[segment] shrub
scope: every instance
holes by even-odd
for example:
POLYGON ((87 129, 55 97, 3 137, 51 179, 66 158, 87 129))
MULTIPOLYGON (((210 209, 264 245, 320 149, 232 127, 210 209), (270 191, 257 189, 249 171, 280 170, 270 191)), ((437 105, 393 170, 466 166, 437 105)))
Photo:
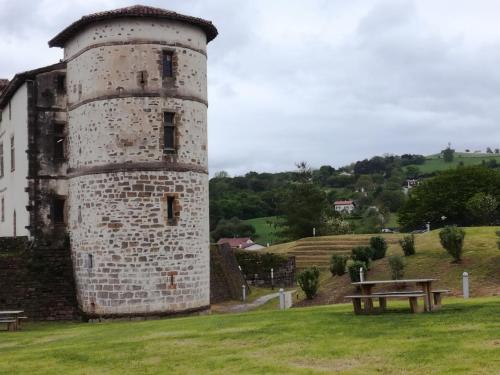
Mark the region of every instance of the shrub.
POLYGON ((333 277, 335 275, 341 276, 345 274, 346 265, 348 258, 345 256, 336 255, 332 255, 331 259, 330 260, 330 271, 333 277))
POLYGON ((350 278, 352 282, 359 282, 360 280, 360 276, 359 272, 360 268, 363 268, 364 273, 366 274, 367 268, 366 264, 362 261, 350 260, 347 264, 347 268, 350 278))
POLYGON ((372 237, 370 240, 370 246, 372 250, 372 259, 375 260, 384 258, 386 254, 387 248, 388 248, 386 240, 383 237, 379 236, 375 236, 377 237, 372 237))
POLYGON ((388 258, 391 271, 391 275, 393 280, 397 280, 402 278, 404 274, 405 262, 404 258, 398 255, 395 255, 388 258))
POLYGON ((366 246, 359 246, 352 249, 352 253, 351 257, 354 261, 358 261, 363 262, 366 266, 368 269, 371 260, 373 256, 373 252, 371 248, 366 246))
POLYGON ((463 249, 463 245, 465 236, 465 232, 460 228, 456 226, 447 226, 440 231, 439 235, 441 243, 443 247, 454 259, 457 262, 461 260, 461 256, 463 249))
POLYGON ((312 299, 317 293, 319 285, 319 280, 320 272, 317 267, 313 266, 313 267, 309 268, 298 274, 297 279, 299 285, 306 295, 307 299, 312 299))
POLYGON ((399 242, 405 256, 410 256, 415 254, 415 237, 412 233, 412 235, 408 235, 403 237, 399 242))

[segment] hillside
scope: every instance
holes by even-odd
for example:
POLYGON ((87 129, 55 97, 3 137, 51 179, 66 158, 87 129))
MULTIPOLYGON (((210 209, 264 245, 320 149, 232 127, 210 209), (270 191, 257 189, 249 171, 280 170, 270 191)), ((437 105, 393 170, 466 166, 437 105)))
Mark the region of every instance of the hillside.
POLYGON ((421 173, 427 174, 445 170, 455 168, 461 164, 465 166, 481 165, 483 162, 487 162, 493 160, 500 164, 500 154, 477 153, 479 154, 471 153, 463 153, 457 152, 453 162, 445 162, 440 154, 426 156, 426 160, 424 164, 418 165, 411 165, 418 168, 421 173))
MULTIPOLYGON (((458 264, 452 263, 451 258, 442 248, 439 241, 438 231, 416 235, 416 255, 405 258, 407 262, 405 277, 410 278, 430 277, 439 279, 435 286, 451 289, 453 295, 461 295, 462 272, 467 271, 470 275, 472 296, 483 296, 500 295, 500 250, 497 249, 495 231, 500 229, 500 227, 478 227, 476 228, 466 228, 466 236, 462 263, 458 264)), ((347 275, 332 277, 326 268, 324 261, 326 255, 319 261, 319 255, 323 250, 322 246, 330 246, 329 251, 345 252, 347 248, 333 248, 340 243, 346 243, 350 241, 354 243, 366 241, 367 236, 346 236, 316 237, 317 247, 310 238, 271 247, 267 250, 279 253, 296 254, 299 268, 315 265, 322 266, 322 280, 319 294, 315 300, 302 302, 303 305, 333 303, 344 302, 343 296, 351 292, 353 288, 347 275), (309 247, 305 247, 303 243, 307 243, 309 247)), ((387 257, 373 263, 368 275, 369 279, 390 279, 390 271, 387 257)), ((388 235, 389 245, 388 256, 397 254, 402 255, 400 247, 397 243, 397 235, 388 235)))
MULTIPOLYGON (((326 270, 328 269, 330 259, 333 254, 342 255, 349 255, 353 247, 360 246, 367 246, 371 237, 376 235, 340 235, 336 236, 331 236, 313 237, 305 238, 292 242, 269 247, 267 251, 278 253, 286 253, 295 256, 297 268, 302 269, 314 265, 326 270)), ((384 234, 383 236, 389 244, 397 244, 401 236, 396 234, 384 234)))

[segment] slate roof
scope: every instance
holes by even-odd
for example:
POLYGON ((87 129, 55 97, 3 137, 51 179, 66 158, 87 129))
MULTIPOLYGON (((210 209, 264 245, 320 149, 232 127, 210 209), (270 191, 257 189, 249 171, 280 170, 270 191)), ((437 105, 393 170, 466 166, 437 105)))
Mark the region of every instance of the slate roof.
POLYGON ((183 22, 200 27, 206 34, 208 43, 218 35, 216 27, 209 21, 200 18, 184 15, 171 11, 159 8, 140 5, 131 6, 108 11, 100 12, 84 16, 70 25, 49 41, 49 47, 64 47, 65 43, 80 31, 88 25, 97 21, 119 18, 136 18, 149 17, 160 18, 183 22))

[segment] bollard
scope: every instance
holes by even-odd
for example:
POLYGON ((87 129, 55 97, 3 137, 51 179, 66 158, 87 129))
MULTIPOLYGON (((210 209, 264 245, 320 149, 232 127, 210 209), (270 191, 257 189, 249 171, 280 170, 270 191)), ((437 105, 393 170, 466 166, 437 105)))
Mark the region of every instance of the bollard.
POLYGON ((272 267, 271 269, 271 287, 273 291, 274 289, 274 271, 272 267))
POLYGON ((463 272, 463 295, 464 299, 468 299, 469 297, 469 276, 467 272, 463 272))
POLYGON ((360 282, 364 282, 364 274, 363 269, 361 266, 359 270, 360 276, 360 282))
POLYGON ((244 285, 242 285, 242 299, 244 303, 246 300, 246 286, 244 285))
POLYGON ((284 290, 285 289, 281 288, 279 290, 279 298, 280 310, 285 310, 285 295, 284 290))
POLYGON ((314 226, 313 231, 313 237, 317 236, 316 235, 316 229, 314 226))

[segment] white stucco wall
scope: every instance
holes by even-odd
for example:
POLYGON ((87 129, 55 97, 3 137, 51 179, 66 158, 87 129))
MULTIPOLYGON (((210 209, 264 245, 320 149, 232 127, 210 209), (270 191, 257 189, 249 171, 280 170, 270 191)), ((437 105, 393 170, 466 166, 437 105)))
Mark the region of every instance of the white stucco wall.
POLYGON ((29 202, 28 194, 25 190, 28 184, 27 176, 28 174, 28 160, 26 151, 28 147, 28 110, 27 87, 26 82, 17 91, 11 99, 10 104, 11 115, 9 119, 9 106, 7 105, 2 111, 2 119, 0 123, 0 143, 3 143, 4 159, 4 176, 0 178, 0 199, 4 197, 4 210, 5 214, 4 221, 0 221, 0 237, 14 236, 14 211, 16 211, 16 232, 17 236, 28 236, 29 232, 25 227, 29 225, 29 215, 26 208, 29 202), (10 139, 14 135, 15 155, 15 170, 11 171, 10 139))

